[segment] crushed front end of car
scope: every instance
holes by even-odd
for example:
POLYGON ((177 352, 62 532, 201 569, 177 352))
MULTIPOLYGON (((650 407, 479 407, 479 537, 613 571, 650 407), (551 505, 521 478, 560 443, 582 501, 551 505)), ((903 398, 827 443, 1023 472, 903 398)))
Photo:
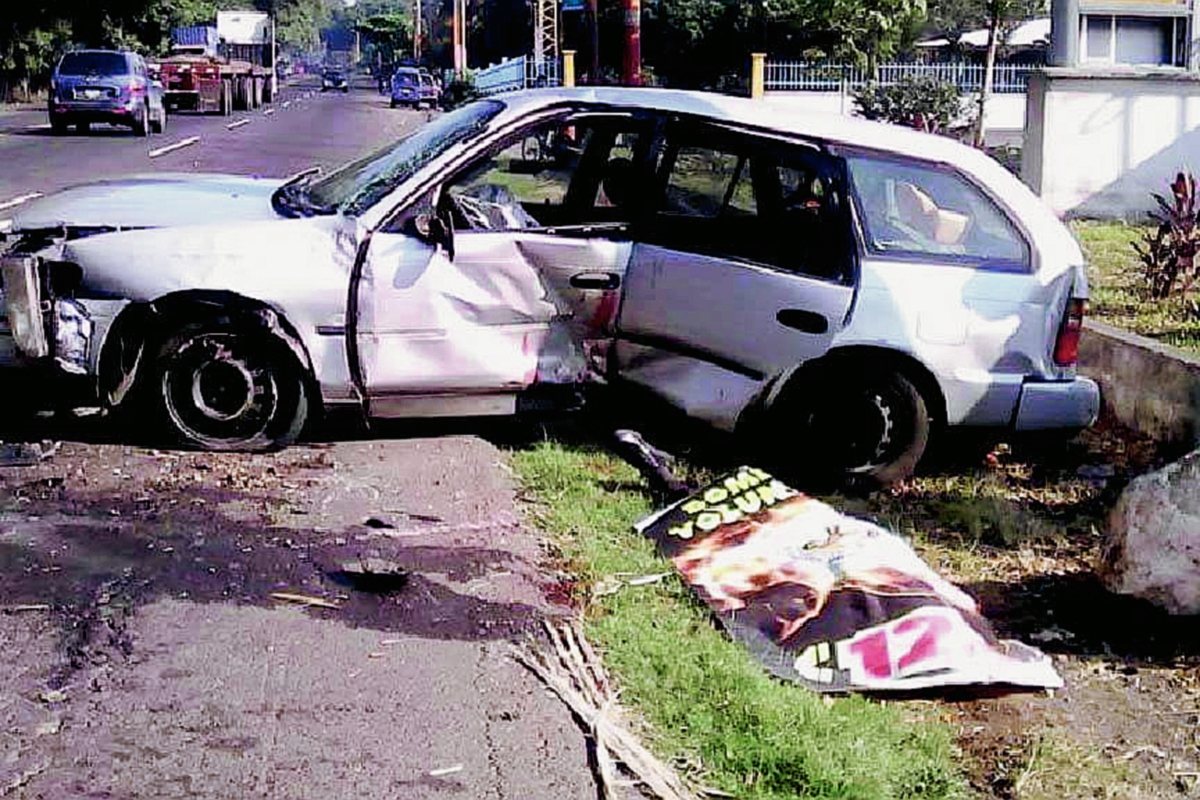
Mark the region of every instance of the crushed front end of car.
POLYGON ((45 402, 66 407, 96 403, 96 370, 101 333, 125 302, 111 299, 83 300, 79 295, 81 273, 79 267, 62 259, 62 247, 67 241, 110 230, 74 229, 66 226, 50 230, 0 231, 0 273, 3 313, 0 317, 0 371, 19 370, 23 377, 23 402, 45 402))

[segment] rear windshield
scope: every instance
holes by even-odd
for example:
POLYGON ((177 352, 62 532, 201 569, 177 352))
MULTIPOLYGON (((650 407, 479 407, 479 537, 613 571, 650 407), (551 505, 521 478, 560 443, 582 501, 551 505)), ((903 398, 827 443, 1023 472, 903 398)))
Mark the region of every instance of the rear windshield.
POLYGON ((416 81, 416 75, 413 73, 398 73, 395 77, 397 83, 404 85, 415 85, 416 81))
POLYGON ((127 63, 123 54, 103 52, 78 52, 65 54, 59 68, 60 74, 75 75, 122 75, 128 73, 127 63))

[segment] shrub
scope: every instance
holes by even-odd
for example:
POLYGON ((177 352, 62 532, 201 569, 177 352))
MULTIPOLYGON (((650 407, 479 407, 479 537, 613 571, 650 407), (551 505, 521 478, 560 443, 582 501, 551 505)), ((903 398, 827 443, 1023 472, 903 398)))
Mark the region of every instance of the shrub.
POLYGON ((442 96, 442 106, 449 110, 465 104, 481 96, 470 79, 456 78, 445 87, 442 96))
POLYGON ((1191 173, 1180 172, 1170 185, 1171 201, 1156 193, 1152 194, 1160 210, 1150 215, 1158 224, 1154 231, 1143 234, 1143 242, 1133 244, 1143 265, 1143 273, 1151 298, 1160 299, 1168 297, 1178 283, 1183 292, 1188 290, 1197 277, 1195 258, 1200 237, 1197 212, 1196 180, 1191 173))
POLYGON ((963 98, 956 85, 928 76, 910 76, 892 84, 882 85, 873 81, 853 92, 853 98, 862 116, 872 120, 880 120, 911 127, 927 132, 938 133, 946 130, 963 115, 964 107, 963 98))

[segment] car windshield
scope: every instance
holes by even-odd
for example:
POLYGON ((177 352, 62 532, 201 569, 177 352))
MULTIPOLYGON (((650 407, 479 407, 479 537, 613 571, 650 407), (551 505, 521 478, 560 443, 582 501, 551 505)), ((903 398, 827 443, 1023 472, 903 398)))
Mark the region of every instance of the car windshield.
POLYGON ((419 128, 409 136, 362 159, 350 163, 307 187, 304 193, 309 206, 330 212, 339 209, 348 214, 359 214, 455 144, 476 136, 486 127, 487 123, 505 108, 504 103, 494 100, 482 100, 467 105, 437 118, 419 128))
POLYGON ((103 52, 77 52, 65 54, 59 68, 59 73, 66 75, 119 75, 126 74, 128 70, 124 55, 119 53, 103 52))
POLYGON ((413 73, 406 73, 402 72, 396 74, 396 82, 402 85, 414 85, 416 81, 416 75, 413 73))

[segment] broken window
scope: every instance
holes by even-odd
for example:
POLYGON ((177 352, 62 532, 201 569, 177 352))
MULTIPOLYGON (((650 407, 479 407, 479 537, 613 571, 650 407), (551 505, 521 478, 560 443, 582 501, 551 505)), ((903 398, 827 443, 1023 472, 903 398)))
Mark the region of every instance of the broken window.
POLYGON ((1028 243, 1006 214, 974 185, 951 169, 899 160, 855 155, 847 159, 857 196, 867 249, 880 255, 943 261, 1003 270, 1027 270, 1030 262, 1028 243))
POLYGON ((853 272, 845 208, 834 185, 834 161, 811 148, 729 132, 701 131, 680 126, 664 157, 663 193, 659 209, 645 232, 646 240, 683 251, 748 261, 820 278, 844 280, 853 272))
POLYGON ((466 230, 515 230, 630 222, 632 216, 631 202, 636 196, 638 150, 646 141, 635 122, 628 120, 572 118, 550 121, 525 130, 455 177, 446 189, 454 204, 456 226, 466 230))

